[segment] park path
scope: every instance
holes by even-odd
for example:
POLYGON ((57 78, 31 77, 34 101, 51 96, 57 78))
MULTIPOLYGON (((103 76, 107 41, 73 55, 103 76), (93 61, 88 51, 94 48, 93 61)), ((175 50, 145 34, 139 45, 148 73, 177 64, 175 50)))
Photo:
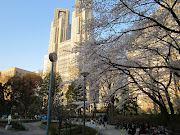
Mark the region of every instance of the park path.
POLYGON ((114 125, 107 125, 107 129, 102 125, 100 126, 92 125, 87 122, 86 121, 86 126, 88 126, 99 130, 99 135, 128 135, 128 132, 127 131, 123 131, 118 129, 117 128, 116 130, 114 125))
POLYGON ((28 127, 28 131, 19 131, 5 130, 4 128, 0 127, 0 135, 46 135, 46 130, 45 130, 41 128, 40 127, 40 122, 33 122, 29 123, 26 123, 27 127, 28 127))
POLYGON ((115 129, 115 126, 111 125, 107 125, 107 129, 103 127, 103 128, 99 130, 99 135, 128 135, 128 132, 127 131, 123 131, 121 130, 115 129))
MULTIPOLYGON (((46 135, 46 130, 45 130, 41 128, 40 127, 40 122, 32 122, 30 123, 26 123, 27 127, 28 127, 28 131, 19 131, 5 130, 4 128, 0 127, 0 135, 46 135)), ((102 126, 98 127, 97 126, 92 126, 87 123, 86 122, 86 126, 89 126, 97 129, 98 128, 99 128, 99 135, 127 135, 129 134, 125 131, 122 131, 114 128, 116 127, 112 125, 107 125, 107 130, 106 128, 102 126)))

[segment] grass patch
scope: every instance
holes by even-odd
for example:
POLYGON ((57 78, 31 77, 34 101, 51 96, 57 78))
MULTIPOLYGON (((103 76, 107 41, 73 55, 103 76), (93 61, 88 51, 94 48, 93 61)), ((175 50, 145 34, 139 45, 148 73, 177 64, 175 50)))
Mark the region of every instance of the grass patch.
POLYGON ((18 131, 22 131, 26 130, 20 123, 13 121, 11 121, 10 125, 12 125, 13 129, 18 131))

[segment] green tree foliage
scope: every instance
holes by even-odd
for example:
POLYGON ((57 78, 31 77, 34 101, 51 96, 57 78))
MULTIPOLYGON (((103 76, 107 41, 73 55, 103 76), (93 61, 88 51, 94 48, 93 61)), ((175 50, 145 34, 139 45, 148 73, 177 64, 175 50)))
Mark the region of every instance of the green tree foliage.
POLYGON ((126 100, 121 109, 120 112, 121 113, 124 115, 131 114, 137 114, 138 109, 137 98, 130 98, 126 100))
POLYGON ((3 85, 1 82, 0 84, 0 107, 1 105, 0 110, 0 116, 4 114, 7 114, 9 109, 8 107, 8 103, 10 103, 6 100, 5 99, 6 85, 3 85))
POLYGON ((32 115, 33 116, 40 114, 42 114, 42 110, 43 104, 41 99, 38 95, 29 107, 28 112, 28 113, 32 115))
MULTIPOLYGON (((35 74, 25 74, 24 76, 20 77, 15 76, 15 77, 10 78, 5 85, 6 85, 6 89, 7 97, 11 103, 11 113, 14 113, 12 109, 14 105, 18 109, 15 111, 23 111, 23 112, 26 118, 27 113, 29 109, 29 108, 38 97, 37 96, 37 91, 39 86, 40 86, 42 79, 41 77, 35 74)), ((21 112, 20 112, 18 113, 23 113, 21 112)))
POLYGON ((68 102, 73 102, 82 101, 83 100, 81 96, 80 97, 81 94, 82 86, 78 85, 77 86, 75 82, 72 82, 68 87, 68 91, 66 93, 66 97, 68 102))
MULTIPOLYGON (((83 101, 83 95, 82 97, 83 91, 82 93, 83 87, 75 82, 72 82, 68 87, 68 89, 65 96, 66 96, 68 104, 69 103, 81 101, 83 101)), ((71 108, 76 108, 77 106, 78 105, 73 105, 72 103, 71 108)), ((78 113, 80 116, 81 112, 81 108, 78 109, 78 113)))
POLYGON ((0 100, 1 102, 5 100, 4 97, 4 85, 3 87, 2 83, 0 83, 0 100))
MULTIPOLYGON (((46 108, 48 103, 47 100, 48 102, 47 98, 48 100, 49 91, 50 81, 50 77, 51 73, 50 73, 46 75, 43 80, 39 94, 40 94, 41 98, 43 101, 44 107, 46 108)), ((52 101, 60 96, 61 98, 62 92, 61 94, 61 89, 60 85, 62 81, 61 77, 59 73, 53 73, 52 84, 52 94, 51 92, 52 97, 52 101)))

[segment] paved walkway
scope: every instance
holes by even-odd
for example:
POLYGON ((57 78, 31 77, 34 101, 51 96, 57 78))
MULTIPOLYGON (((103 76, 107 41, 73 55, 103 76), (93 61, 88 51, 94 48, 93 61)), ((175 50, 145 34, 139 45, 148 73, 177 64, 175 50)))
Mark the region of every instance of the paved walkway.
POLYGON ((127 131, 123 131, 121 130, 115 129, 115 126, 111 125, 107 125, 107 130, 103 125, 99 126, 92 125, 88 123, 86 123, 86 127, 87 126, 94 128, 99 129, 99 135, 128 135, 128 132, 127 131))
POLYGON ((19 131, 5 130, 4 128, 0 127, 0 135, 46 135, 46 130, 40 128, 40 122, 34 122, 30 123, 26 123, 27 127, 28 127, 28 131, 19 131))
MULTIPOLYGON (((5 130, 4 128, 0 127, 0 135, 46 135, 46 130, 40 128, 40 122, 34 122, 30 123, 26 123, 27 127, 28 127, 28 131, 19 131, 5 130)), ((99 128, 99 135, 127 135, 129 134, 125 131, 123 131, 116 129, 115 130, 115 126, 109 125, 107 126, 107 130, 106 128, 102 126, 98 127, 96 126, 90 125, 87 123, 86 122, 86 126, 89 126, 95 128, 99 128)))
POLYGON ((99 130, 99 135, 128 135, 127 131, 124 131, 116 129, 115 130, 115 126, 109 125, 107 125, 107 129, 105 128, 104 127, 99 130))

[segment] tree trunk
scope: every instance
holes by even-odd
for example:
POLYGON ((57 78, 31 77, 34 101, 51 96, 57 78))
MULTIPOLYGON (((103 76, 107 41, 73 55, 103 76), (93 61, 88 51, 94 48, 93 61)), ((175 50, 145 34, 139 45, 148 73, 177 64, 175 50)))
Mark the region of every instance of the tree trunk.
POLYGON ((170 117, 166 107, 160 105, 159 108, 160 106, 161 113, 164 117, 166 122, 170 121, 170 117))
POLYGON ((69 135, 71 135, 71 119, 70 117, 69 123, 70 131, 69 130, 69 135))
POLYGON ((59 128, 58 132, 59 130, 58 135, 60 135, 61 131, 62 123, 62 118, 60 116, 59 121, 59 128))
POLYGON ((174 75, 173 74, 174 79, 175 93, 176 98, 177 102, 177 106, 178 104, 177 108, 177 112, 180 113, 180 105, 179 107, 180 103, 180 96, 178 94, 179 90, 180 92, 180 88, 179 79, 174 75))
POLYGON ((27 117, 27 112, 25 108, 25 114, 24 115, 26 119, 27 117))
POLYGON ((114 116, 114 101, 115 103, 114 95, 111 99, 111 104, 110 108, 111 112, 111 116, 114 116))
POLYGON ((153 100, 153 102, 154 102, 160 107, 161 113, 164 117, 165 116, 166 121, 169 121, 170 119, 167 109, 165 105, 162 97, 160 93, 158 91, 157 95, 158 94, 159 101, 157 98, 157 97, 154 96, 150 93, 144 90, 140 85, 135 79, 131 73, 129 71, 129 74, 128 74, 131 78, 141 91, 149 97, 149 98, 153 100))
POLYGON ((94 101, 94 116, 96 119, 96 103, 94 101))
POLYGON ((174 110, 172 102, 170 101, 170 97, 168 92, 169 91, 165 90, 166 96, 168 103, 171 113, 172 117, 174 114, 174 110))

